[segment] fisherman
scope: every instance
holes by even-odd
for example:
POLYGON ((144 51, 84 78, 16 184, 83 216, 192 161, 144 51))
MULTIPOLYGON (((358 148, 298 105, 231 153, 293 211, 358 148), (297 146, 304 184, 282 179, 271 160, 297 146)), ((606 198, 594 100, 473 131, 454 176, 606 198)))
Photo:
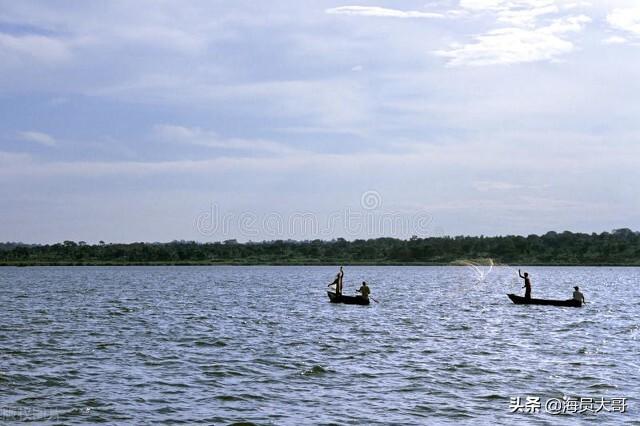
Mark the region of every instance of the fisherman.
POLYGON ((360 297, 366 300, 369 300, 369 296, 371 292, 370 289, 365 281, 363 281, 361 287, 356 291, 361 294, 360 297))
POLYGON ((335 285, 335 292, 337 295, 341 295, 342 291, 343 275, 344 277, 343 267, 341 266, 340 265, 340 269, 336 276, 336 277, 333 282, 328 285, 328 287, 335 285))
POLYGON ((586 302, 583 293, 579 291, 579 287, 575 285, 573 295, 573 299, 581 302, 581 304, 587 303, 586 302))
POLYGON ((518 272, 520 277, 520 278, 524 279, 524 284, 523 288, 525 288, 525 299, 531 299, 531 282, 529 276, 530 275, 526 272, 525 271, 523 276, 519 268, 518 272))

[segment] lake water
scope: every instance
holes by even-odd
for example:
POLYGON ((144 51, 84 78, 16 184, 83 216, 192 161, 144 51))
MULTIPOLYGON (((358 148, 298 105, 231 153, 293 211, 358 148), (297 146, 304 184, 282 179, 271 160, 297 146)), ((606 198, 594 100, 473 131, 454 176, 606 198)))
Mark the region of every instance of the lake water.
POLYGON ((40 424, 227 424, 237 422, 261 424, 576 424, 640 424, 640 308, 640 268, 527 268, 533 280, 533 297, 570 299, 573 285, 580 285, 589 303, 582 309, 513 305, 505 293, 524 293, 513 268, 494 268, 481 283, 470 267, 345 267, 345 293, 353 293, 359 281, 367 280, 378 303, 362 306, 328 304, 326 289, 337 268, 319 267, 42 267, 0 269, 0 409, 3 425, 25 420, 40 424), (547 399, 560 398, 627 398, 627 413, 610 412, 552 415, 544 410, 547 399), (537 414, 510 414, 511 397, 540 397, 542 408, 537 414))

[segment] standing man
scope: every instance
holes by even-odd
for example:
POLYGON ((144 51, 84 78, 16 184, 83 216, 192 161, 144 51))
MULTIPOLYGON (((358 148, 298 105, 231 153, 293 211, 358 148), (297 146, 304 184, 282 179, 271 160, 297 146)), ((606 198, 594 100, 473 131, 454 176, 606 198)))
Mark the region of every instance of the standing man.
POLYGON ((579 287, 575 285, 573 295, 573 299, 581 302, 581 304, 587 303, 585 301, 585 299, 583 293, 579 291, 579 287))
POLYGON ((531 282, 529 276, 527 272, 524 272, 524 276, 520 271, 520 268, 518 271, 520 278, 524 279, 524 284, 523 288, 525 288, 525 299, 531 299, 531 282))
POLYGON ((332 283, 327 286, 330 286, 335 285, 335 291, 336 295, 341 295, 342 293, 343 276, 344 276, 343 268, 341 265, 339 271, 336 277, 332 283))

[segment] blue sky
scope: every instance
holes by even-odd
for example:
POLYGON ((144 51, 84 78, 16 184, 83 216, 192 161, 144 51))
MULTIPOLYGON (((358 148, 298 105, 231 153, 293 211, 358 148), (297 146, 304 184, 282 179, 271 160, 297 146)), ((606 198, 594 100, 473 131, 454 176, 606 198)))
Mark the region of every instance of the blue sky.
POLYGON ((0 0, 0 240, 39 242, 70 240, 140 241, 307 238, 480 234, 524 234, 566 230, 596 232, 622 227, 640 228, 640 214, 637 189, 640 127, 640 8, 635 1, 478 0, 344 2, 332 1, 124 1, 96 2, 0 0), (345 214, 373 221, 393 217, 403 226, 346 227, 345 214), (279 226, 306 215, 313 215, 316 227, 279 226), (373 208, 363 204, 368 193, 376 199, 373 208))

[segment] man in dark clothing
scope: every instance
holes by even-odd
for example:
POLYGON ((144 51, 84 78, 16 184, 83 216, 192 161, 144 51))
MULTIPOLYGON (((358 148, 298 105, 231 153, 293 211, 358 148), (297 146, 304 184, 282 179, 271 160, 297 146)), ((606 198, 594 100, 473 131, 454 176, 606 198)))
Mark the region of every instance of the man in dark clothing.
POLYGON ((526 271, 523 276, 519 269, 518 271, 520 278, 524 279, 524 284, 523 288, 525 288, 525 298, 527 299, 531 299, 531 282, 528 274, 526 271))
POLYGON ((332 283, 327 286, 330 286, 335 285, 335 292, 337 295, 341 295, 342 291, 343 279, 344 274, 342 265, 341 267, 340 265, 340 269, 336 277, 332 283))

